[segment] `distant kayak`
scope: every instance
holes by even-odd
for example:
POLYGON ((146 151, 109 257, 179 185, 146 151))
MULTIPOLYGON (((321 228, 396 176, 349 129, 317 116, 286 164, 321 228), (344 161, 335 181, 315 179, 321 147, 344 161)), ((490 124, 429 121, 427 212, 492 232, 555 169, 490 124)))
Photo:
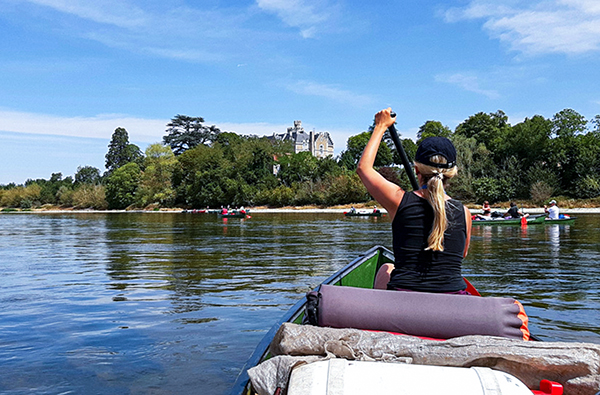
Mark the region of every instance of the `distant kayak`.
POLYGON ((377 210, 378 211, 352 211, 344 212, 344 215, 348 217, 381 217, 382 215, 381 211, 377 210))

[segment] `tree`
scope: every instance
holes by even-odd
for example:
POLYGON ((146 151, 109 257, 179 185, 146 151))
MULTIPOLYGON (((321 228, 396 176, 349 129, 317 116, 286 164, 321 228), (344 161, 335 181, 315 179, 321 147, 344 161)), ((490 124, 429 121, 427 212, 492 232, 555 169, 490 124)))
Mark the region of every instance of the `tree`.
POLYGON ((313 181, 317 175, 318 163, 318 159, 309 152, 307 150, 296 154, 284 155, 279 158, 280 169, 278 175, 284 185, 288 186, 292 186, 293 183, 309 181, 313 181))
POLYGON ((101 180, 101 174, 99 169, 92 166, 82 166, 84 167, 79 166, 75 175, 75 184, 79 185, 84 184, 99 184, 101 180))
POLYGON ((107 201, 110 209, 123 209, 131 205, 135 202, 136 194, 141 176, 140 166, 134 162, 130 162, 118 168, 111 173, 108 178, 105 192, 107 201))
POLYGON ((209 126, 203 125, 204 119, 201 117, 192 117, 178 114, 171 121, 167 126, 166 132, 168 135, 163 137, 163 142, 171 147, 175 155, 179 155, 186 151, 199 145, 214 141, 221 132, 215 125, 209 126))
POLYGON ((129 143, 129 137, 126 129, 118 127, 120 128, 115 129, 108 147, 110 148, 105 156, 105 164, 108 174, 128 163, 133 162, 140 164, 143 159, 143 154, 137 145, 129 143))
POLYGON ((172 181, 173 172, 178 163, 170 147, 158 143, 148 146, 146 153, 144 171, 142 172, 140 184, 137 195, 137 201, 143 206, 153 203, 157 203, 166 206, 174 202, 175 196, 175 192, 172 181))
POLYGON ((555 138, 551 140, 551 154, 549 160, 560 176, 561 185, 564 190, 574 192, 575 186, 580 178, 586 175, 589 169, 582 169, 579 165, 579 157, 583 149, 582 144, 584 141, 582 133, 586 130, 587 122, 583 116, 571 109, 565 109, 555 114, 552 120, 552 132, 555 138))
POLYGON ((585 132, 588 121, 582 115, 571 109, 565 109, 555 114, 552 120, 552 132, 557 137, 570 138, 582 133, 585 132))
POLYGON ((444 125, 438 121, 428 121, 420 127, 417 133, 417 144, 421 144, 419 143, 426 138, 431 137, 450 137, 452 133, 451 129, 444 125))
MULTIPOLYGON (((367 131, 351 137, 347 140, 347 150, 341 154, 340 165, 344 166, 349 170, 355 170, 359 160, 372 134, 372 131, 367 131)), ((387 166, 391 164, 393 159, 392 152, 387 143, 384 140, 379 146, 374 166, 387 166)))
POLYGON ((474 138, 479 143, 483 143, 497 158, 499 156, 496 151, 510 125, 508 122, 508 118, 503 111, 499 110, 495 113, 487 114, 480 112, 472 116, 457 126, 455 133, 470 138, 474 138))

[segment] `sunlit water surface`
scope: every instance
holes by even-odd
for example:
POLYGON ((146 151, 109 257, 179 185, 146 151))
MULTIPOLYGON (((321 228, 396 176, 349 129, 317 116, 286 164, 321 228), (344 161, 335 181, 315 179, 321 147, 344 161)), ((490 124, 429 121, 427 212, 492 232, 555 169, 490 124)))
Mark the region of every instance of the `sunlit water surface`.
MULTIPOLYGON (((226 394, 244 363, 269 327, 299 298, 339 268, 375 244, 391 246, 390 225, 386 218, 345 218, 340 214, 253 214, 251 219, 221 220, 210 214, 150 213, 146 214, 0 214, 0 393, 13 394, 226 394)), ((581 215, 574 225, 536 225, 523 229, 519 227, 474 227, 470 255, 464 263, 464 273, 484 295, 516 297, 524 304, 531 321, 531 331, 546 341, 582 341, 600 343, 600 231, 600 216, 581 215)))

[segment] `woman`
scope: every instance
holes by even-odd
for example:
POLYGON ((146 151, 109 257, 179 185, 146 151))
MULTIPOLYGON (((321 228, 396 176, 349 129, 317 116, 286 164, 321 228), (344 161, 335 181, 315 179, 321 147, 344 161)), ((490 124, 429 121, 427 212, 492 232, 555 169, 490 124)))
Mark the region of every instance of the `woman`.
POLYGON ((450 198, 444 191, 445 182, 457 174, 455 149, 449 139, 438 137, 427 138, 419 145, 415 159, 415 168, 421 190, 407 193, 397 185, 387 180, 372 167, 384 132, 396 121, 391 115, 391 107, 376 113, 373 133, 364 150, 358 165, 357 172, 370 194, 387 210, 392 221, 393 245, 396 263, 384 265, 378 273, 375 282, 375 288, 384 289, 467 294, 466 290, 467 286, 462 276, 461 269, 462 260, 467 254, 471 232, 471 216, 469 210, 458 201, 450 198))

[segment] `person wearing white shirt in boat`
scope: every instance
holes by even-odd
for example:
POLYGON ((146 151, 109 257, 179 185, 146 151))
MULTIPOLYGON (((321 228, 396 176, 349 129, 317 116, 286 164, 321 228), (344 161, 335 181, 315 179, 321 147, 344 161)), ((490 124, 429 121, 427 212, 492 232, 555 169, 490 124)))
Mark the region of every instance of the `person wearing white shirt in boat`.
POLYGON ((545 211, 548 215, 548 219, 559 219, 559 209, 557 205, 555 200, 552 200, 548 203, 550 203, 550 207, 544 206, 545 210, 545 211))

